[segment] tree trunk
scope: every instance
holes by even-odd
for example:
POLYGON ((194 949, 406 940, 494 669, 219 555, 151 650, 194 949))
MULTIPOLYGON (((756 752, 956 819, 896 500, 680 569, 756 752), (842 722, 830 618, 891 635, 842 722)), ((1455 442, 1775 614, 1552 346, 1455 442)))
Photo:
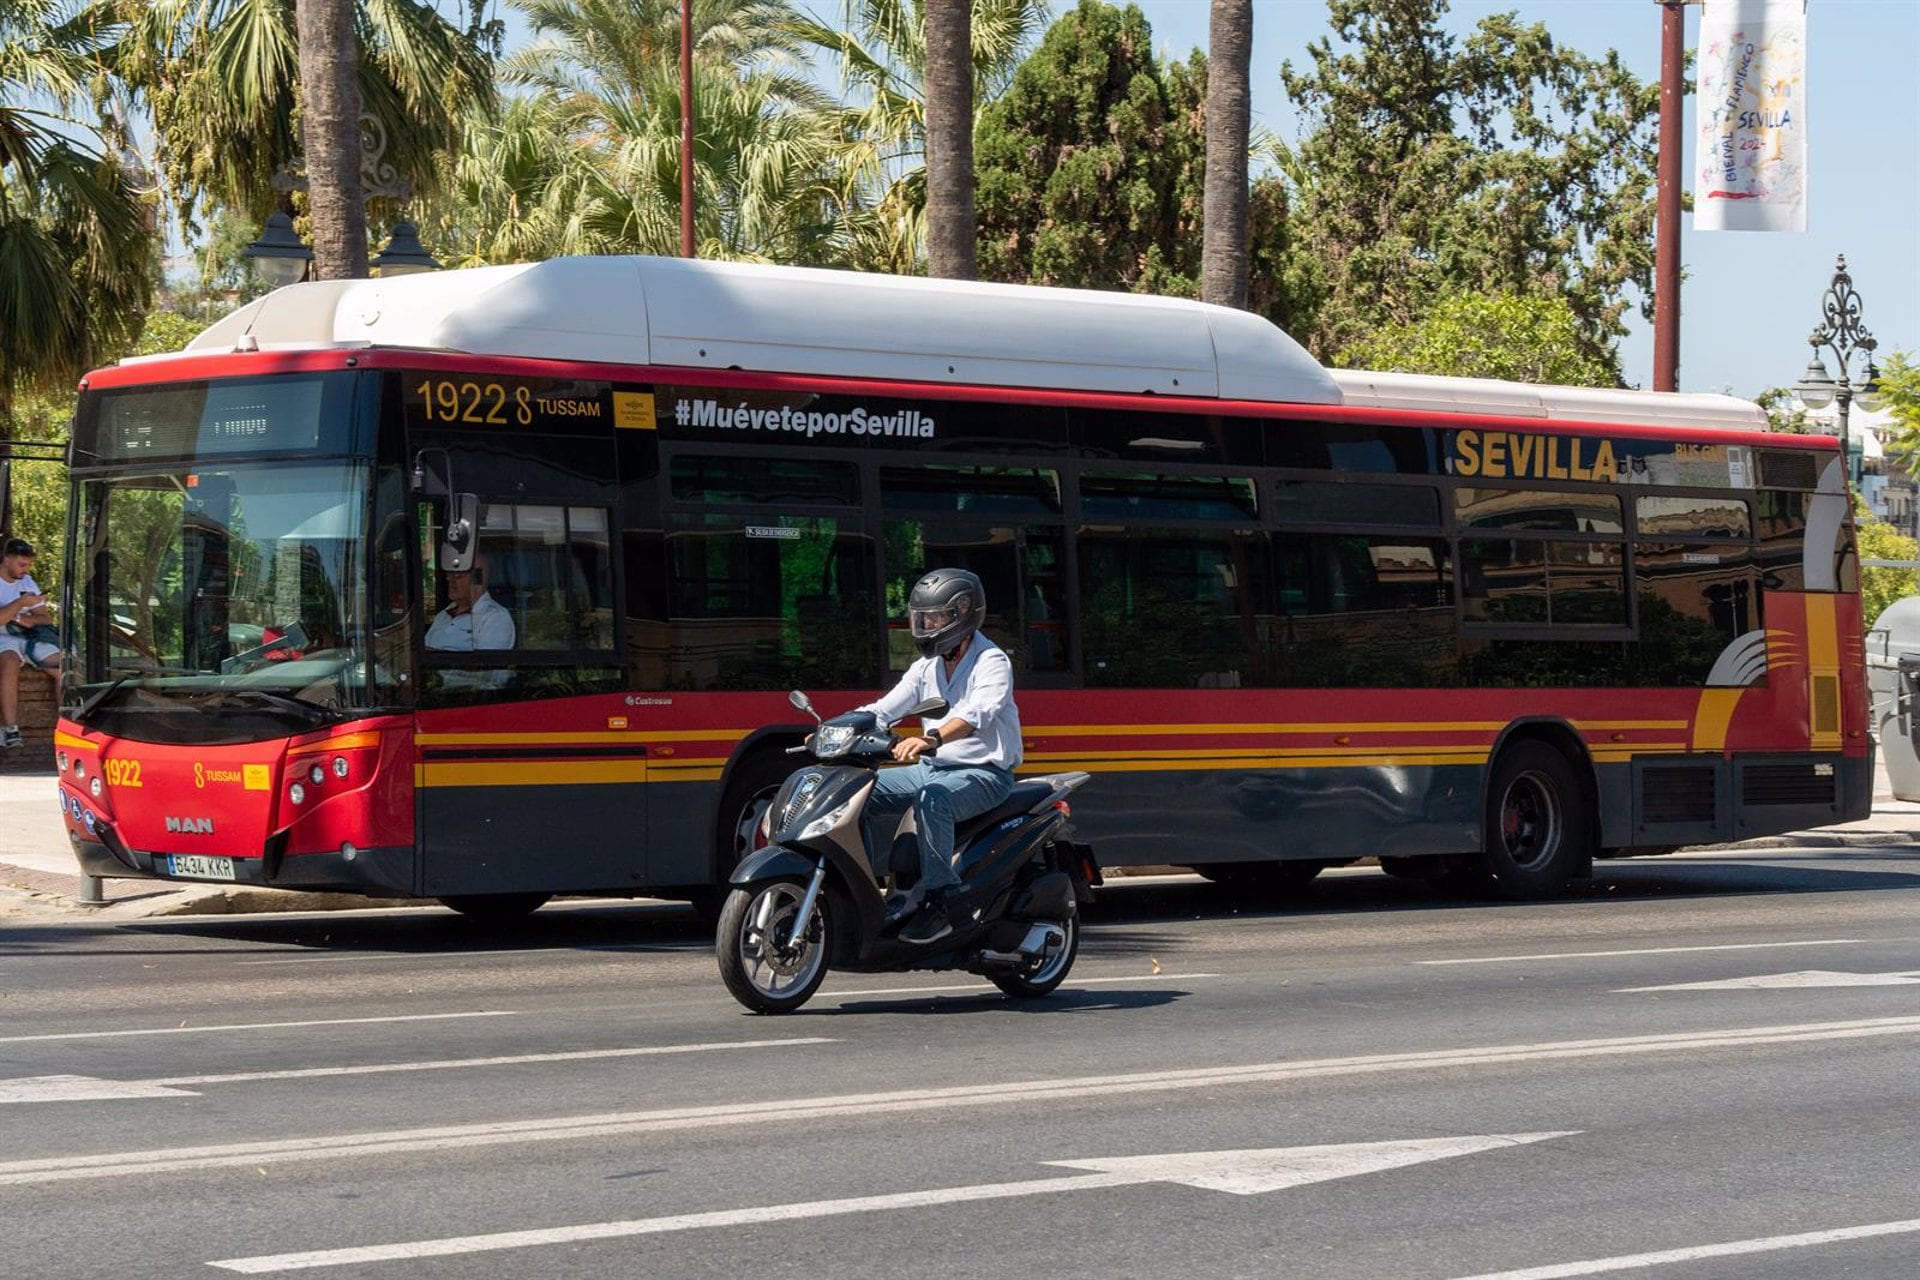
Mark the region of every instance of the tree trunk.
POLYGON ((1239 309, 1246 306, 1248 283, 1248 159, 1250 124, 1250 55, 1253 17, 1251 0, 1211 0, 1207 86, 1205 109, 1206 147, 1203 215, 1202 300, 1239 309))
POLYGON ((357 49, 353 0, 296 0, 301 96, 301 132, 312 220, 314 279, 366 278, 369 273, 365 211, 362 199, 362 151, 359 122, 361 103, 357 79, 357 49))
POLYGON ((926 231, 930 274, 935 278, 969 279, 977 278, 974 186, 972 72, 969 0, 926 0, 924 8, 926 175, 926 231))

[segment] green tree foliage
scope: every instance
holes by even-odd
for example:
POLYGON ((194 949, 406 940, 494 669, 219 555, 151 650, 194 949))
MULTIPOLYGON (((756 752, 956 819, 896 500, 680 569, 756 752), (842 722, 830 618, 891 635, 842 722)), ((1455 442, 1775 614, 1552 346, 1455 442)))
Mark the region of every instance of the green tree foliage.
POLYGON ((1413 325, 1443 297, 1463 293, 1559 294, 1572 309, 1586 356, 1617 368, 1613 342, 1621 334, 1630 283, 1650 298, 1657 86, 1642 84, 1612 51, 1597 59, 1558 46, 1544 24, 1523 25, 1511 13, 1488 16, 1463 40, 1441 28, 1447 0, 1328 0, 1334 39, 1312 44, 1306 68, 1282 67, 1282 82, 1307 121, 1299 145, 1275 149, 1290 188, 1301 313, 1290 317, 1294 334, 1322 356, 1347 351, 1383 325, 1413 325))
POLYGON ((1797 404, 1793 392, 1788 388, 1776 387, 1764 390, 1753 399, 1768 417, 1768 431, 1790 434, 1809 434, 1813 430, 1806 410, 1797 404))
POLYGON ((0 435, 11 431, 15 395, 24 389, 68 384, 102 349, 131 336, 150 297, 158 247, 131 173, 106 138, 119 132, 111 117, 78 115, 92 100, 94 70, 106 34, 92 17, 63 0, 7 0, 0 4, 0 435))
POLYGON ((1521 296, 1505 292, 1491 295, 1456 294, 1441 298, 1422 317, 1409 323, 1384 325, 1338 357, 1345 367, 1587 386, 1616 386, 1618 373, 1612 362, 1599 358, 1582 339, 1579 321, 1567 299, 1559 295, 1521 296))
MULTIPOLYGON (((841 26, 803 18, 793 29, 801 38, 837 60, 842 91, 849 99, 841 111, 846 145, 838 160, 848 189, 843 207, 853 219, 848 228, 848 266, 910 275, 925 270, 925 79, 924 0, 844 0, 841 26)), ((1048 0, 972 0, 970 28, 976 109, 1001 95, 1029 44, 1047 22, 1048 0)))
MULTIPOLYGON (((513 204, 532 242, 557 242, 570 252, 678 252, 680 204, 679 0, 519 0, 536 35, 533 45, 506 60, 506 80, 542 99, 542 105, 511 121, 521 132, 480 138, 482 145, 515 149, 524 189, 510 185, 485 192, 494 205, 513 204), (546 173, 523 148, 557 134, 558 153, 546 173)), ((835 159, 843 137, 829 98, 801 72, 797 11, 784 0, 698 0, 694 7, 696 232, 700 256, 814 263, 836 262, 844 224, 835 159)), ((452 221, 463 229, 461 247, 478 246, 494 261, 480 220, 462 211, 452 221)), ((469 156, 458 164, 470 189, 482 190, 484 176, 469 156)))
MULTIPOLYGON (((189 222, 204 204, 229 205, 257 224, 281 198, 272 185, 275 173, 297 167, 300 151, 297 110, 298 57, 294 0, 98 0, 123 28, 106 62, 124 89, 151 112, 162 180, 178 212, 189 222)), ((356 0, 355 21, 360 49, 358 83, 362 109, 378 121, 384 164, 423 193, 436 188, 441 160, 458 147, 463 126, 474 110, 490 107, 495 92, 488 28, 471 22, 466 30, 447 21, 426 0, 356 0)))
MULTIPOLYGON (((1854 512, 1856 552, 1860 559, 1915 560, 1920 549, 1914 537, 1902 533, 1891 524, 1873 515, 1859 495, 1855 493, 1854 512)), ((1916 593, 1916 570, 1885 567, 1862 567, 1860 581, 1863 626, 1869 629, 1885 609, 1895 601, 1916 593)))
POLYGON ((1007 92, 981 115, 976 141, 981 278, 993 280, 1195 295, 1201 250, 1204 58, 1162 67, 1152 48, 1150 27, 1137 7, 1118 9, 1099 0, 1084 0, 1058 20, 1015 74, 1007 92))
POLYGON ((1909 352, 1894 352, 1880 371, 1882 405, 1894 422, 1890 450, 1911 473, 1920 469, 1920 367, 1909 352))

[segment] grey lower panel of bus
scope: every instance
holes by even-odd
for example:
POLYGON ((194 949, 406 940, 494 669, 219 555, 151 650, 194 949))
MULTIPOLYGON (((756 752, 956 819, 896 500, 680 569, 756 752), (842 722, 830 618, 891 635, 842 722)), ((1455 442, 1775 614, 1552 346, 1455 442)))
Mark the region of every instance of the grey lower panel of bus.
POLYGON ((1477 844, 1483 767, 1470 765, 1372 766, 1267 770, 1098 773, 1072 797, 1074 827, 1104 866, 1149 865, 1284 859, 1350 859, 1372 856, 1413 856, 1466 851, 1477 844))
POLYGON ((1599 768, 1603 814, 1611 816, 1601 840, 1606 847, 1658 847, 1712 843, 1805 830, 1865 818, 1871 811, 1873 764, 1871 756, 1845 758, 1823 755, 1782 753, 1761 755, 1652 757, 1599 768))
POLYGON ((417 792, 422 853, 420 893, 431 896, 502 893, 636 890, 648 884, 672 883, 649 867, 648 813, 657 800, 644 784, 552 784, 533 786, 432 786, 417 792))

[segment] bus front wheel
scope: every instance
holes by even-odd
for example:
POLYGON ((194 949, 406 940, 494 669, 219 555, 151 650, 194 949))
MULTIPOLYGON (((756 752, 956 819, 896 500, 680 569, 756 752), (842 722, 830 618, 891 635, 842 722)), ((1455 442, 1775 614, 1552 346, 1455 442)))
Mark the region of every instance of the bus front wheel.
POLYGON ((1590 854, 1592 835, 1583 787, 1573 765, 1559 751, 1542 741, 1522 740, 1500 754, 1488 790, 1482 870, 1498 896, 1517 901, 1541 900, 1559 894, 1590 854))

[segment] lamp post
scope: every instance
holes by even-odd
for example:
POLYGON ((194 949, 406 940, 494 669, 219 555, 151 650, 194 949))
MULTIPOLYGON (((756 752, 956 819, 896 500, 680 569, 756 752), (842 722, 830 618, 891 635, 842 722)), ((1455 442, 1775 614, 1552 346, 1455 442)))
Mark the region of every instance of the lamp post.
POLYGON ((1857 400, 1861 408, 1870 413, 1879 407, 1882 398, 1878 372, 1871 356, 1878 343, 1860 321, 1862 304, 1841 255, 1837 258, 1836 271, 1822 300, 1823 320, 1807 340, 1813 349, 1808 368, 1792 389, 1806 407, 1816 410, 1835 404, 1838 433, 1852 483, 1857 490, 1861 477, 1861 457, 1865 450, 1853 451, 1849 434, 1849 407, 1857 400), (1838 379, 1829 376, 1821 357, 1822 347, 1833 351, 1838 365, 1838 379), (1853 382, 1850 366, 1855 353, 1865 357, 1861 380, 1853 382))
MULTIPOLYGON (((312 249, 297 237, 290 217, 283 211, 270 216, 260 237, 245 248, 243 256, 253 261, 272 289, 304 280, 313 256, 312 249)), ((378 199, 404 201, 412 195, 411 183, 384 159, 388 137, 382 120, 370 112, 361 115, 362 199, 368 202, 378 199)), ((388 244, 370 263, 383 279, 437 270, 443 266, 420 243, 417 227, 405 221, 393 225, 388 244)), ((295 170, 283 169, 272 176, 272 186, 284 198, 307 187, 305 176, 295 170)))
POLYGON ((302 280, 311 264, 314 252, 295 232, 291 219, 284 213, 276 212, 269 217, 259 238, 247 246, 242 255, 252 261, 270 288, 279 288, 302 280))

